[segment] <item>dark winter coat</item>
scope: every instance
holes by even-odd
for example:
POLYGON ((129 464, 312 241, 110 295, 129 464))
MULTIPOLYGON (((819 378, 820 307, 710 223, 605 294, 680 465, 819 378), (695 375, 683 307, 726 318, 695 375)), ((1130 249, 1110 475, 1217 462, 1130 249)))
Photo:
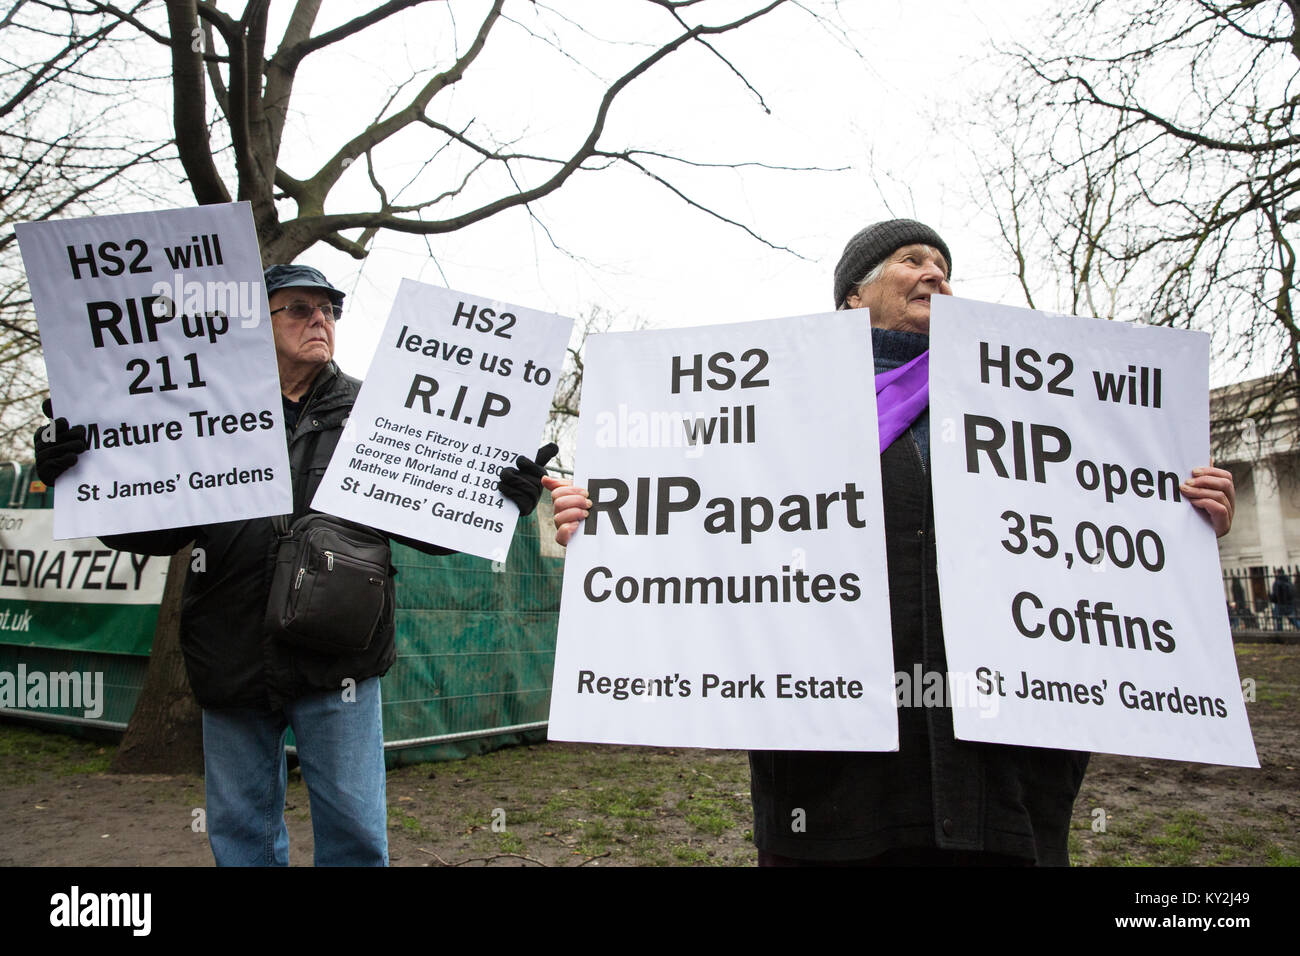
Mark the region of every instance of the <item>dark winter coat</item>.
MULTIPOLYGON (((1036 861, 1039 865, 1066 865, 1069 821, 1089 757, 1088 753, 958 741, 954 737, 951 709, 944 707, 899 707, 899 752, 751 752, 750 756, 756 844, 760 850, 797 859, 830 860, 866 859, 893 849, 922 847, 993 853, 1036 861)), ((930 480, 912 431, 898 438, 881 456, 882 480, 894 660, 896 670, 913 675, 916 663, 926 672, 947 673, 940 608, 930 480)))
MULTIPOLYGON (((270 710, 310 691, 339 688, 344 677, 359 681, 384 674, 395 662, 393 578, 388 577, 385 610, 376 634, 363 652, 342 656, 323 655, 282 644, 269 636, 264 625, 276 537, 270 517, 193 527, 103 537, 110 548, 154 555, 171 555, 192 541, 203 553, 192 562, 185 584, 182 609, 181 644, 191 687, 200 704, 206 708, 246 707, 270 710)), ((331 361, 316 379, 288 441, 295 518, 305 513, 336 447, 361 383, 344 374, 331 361)))
POLYGON ((1289 577, 1284 574, 1278 574, 1275 578, 1270 595, 1271 601, 1279 606, 1285 613, 1289 613, 1288 609, 1294 607, 1294 589, 1289 577))

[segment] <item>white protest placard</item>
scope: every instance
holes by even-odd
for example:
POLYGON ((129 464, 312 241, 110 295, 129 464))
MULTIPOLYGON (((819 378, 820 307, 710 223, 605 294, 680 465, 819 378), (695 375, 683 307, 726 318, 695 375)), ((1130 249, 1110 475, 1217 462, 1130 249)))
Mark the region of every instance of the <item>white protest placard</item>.
POLYGON ((57 483, 54 535, 59 539, 227 521, 290 512, 292 501, 277 367, 256 236, 248 202, 155 212, 19 224, 16 229, 36 311, 56 415, 87 427, 89 450, 57 483))
POLYGON ((600 335, 588 339, 575 483, 588 489, 594 507, 567 550, 548 733, 552 739, 613 743, 755 749, 896 750, 898 743, 874 392, 864 385, 864 370, 873 368, 866 314, 836 313, 699 328, 600 335))
POLYGON ((399 287, 390 317, 346 428, 312 503, 315 509, 468 554, 505 561, 519 511, 498 492, 498 474, 520 456, 535 457, 572 326, 572 319, 404 279, 399 287))
POLYGON ((953 685, 955 735, 962 739, 1258 767, 1237 674, 1213 529, 1178 491, 1194 467, 1208 464, 1208 334, 1060 316, 942 296, 932 299, 930 384, 934 505, 947 660, 953 685))

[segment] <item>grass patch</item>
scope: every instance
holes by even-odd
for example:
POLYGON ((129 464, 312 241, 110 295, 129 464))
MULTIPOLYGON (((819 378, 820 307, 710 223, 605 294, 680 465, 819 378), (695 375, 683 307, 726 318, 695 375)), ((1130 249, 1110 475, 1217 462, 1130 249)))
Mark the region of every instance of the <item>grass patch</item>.
POLYGON ((1275 866, 1295 867, 1300 865, 1300 856, 1289 852, 1278 846, 1275 845, 1268 847, 1265 855, 1268 865, 1275 866))
POLYGON ((660 806, 661 799, 659 789, 637 788, 629 791, 600 787, 594 791, 588 801, 589 808, 594 812, 617 819, 643 819, 653 816, 654 810, 660 806))
POLYGON ((1295 689, 1289 686, 1261 683, 1256 685, 1255 692, 1255 704, 1274 705, 1291 701, 1296 695, 1295 689))
POLYGON ((39 730, 0 722, 0 757, 4 762, 6 775, 14 778, 14 782, 34 782, 38 771, 51 766, 57 776, 72 776, 107 772, 117 749, 116 744, 108 744, 71 736, 61 732, 39 730))
POLYGON ((614 840, 614 835, 610 828, 601 820, 583 821, 581 836, 577 844, 578 851, 585 856, 594 857, 611 852, 611 845, 614 840))
POLYGON ((1200 827, 1206 822, 1202 815, 1193 811, 1182 810, 1175 813, 1174 819, 1165 824, 1161 833, 1151 838, 1150 844, 1153 849, 1152 863, 1179 866, 1189 865, 1201 849, 1204 836, 1200 827))
POLYGON ((1231 825, 1224 828, 1219 837, 1219 841, 1227 847, 1254 850, 1260 848, 1265 841, 1257 830, 1238 825, 1231 825))
POLYGON ((399 809, 389 806, 388 811, 388 829, 401 829, 418 836, 423 835, 425 832, 420 820, 416 817, 399 809))
POLYGON ((712 836, 719 836, 738 825, 731 807, 724 801, 714 797, 703 795, 697 795, 678 804, 678 811, 684 811, 685 819, 697 829, 712 836))
POLYGON ((496 833, 497 838, 498 852, 519 855, 528 855, 526 851, 527 847, 524 841, 518 836, 509 832, 496 833))
POLYGON ((753 865, 747 759, 745 753, 620 747, 595 748, 558 744, 513 748, 433 768, 415 766, 395 768, 389 779, 389 800, 422 818, 433 843, 440 834, 454 834, 459 843, 450 852, 440 851, 446 860, 471 859, 496 852, 514 852, 560 865, 572 864, 582 857, 600 857, 598 864, 681 865, 673 850, 682 844, 692 849, 686 856, 715 863, 753 865), (521 841, 515 851, 501 850, 499 835, 490 830, 492 808, 504 808, 509 835, 521 841), (703 840, 709 849, 700 851, 692 845, 703 840), (404 795, 414 802, 399 804, 404 795))
POLYGON ((706 864, 711 862, 709 853, 699 848, 684 846, 675 846, 672 851, 673 858, 679 862, 690 865, 706 864))
POLYGON ((639 819, 625 819, 622 823, 622 829, 623 833, 635 839, 652 837, 658 834, 659 830, 655 824, 639 819))
POLYGON ((88 774, 105 773, 109 771, 112 760, 113 754, 101 748, 96 754, 85 760, 68 765, 61 770, 62 774, 69 776, 81 774, 88 774))

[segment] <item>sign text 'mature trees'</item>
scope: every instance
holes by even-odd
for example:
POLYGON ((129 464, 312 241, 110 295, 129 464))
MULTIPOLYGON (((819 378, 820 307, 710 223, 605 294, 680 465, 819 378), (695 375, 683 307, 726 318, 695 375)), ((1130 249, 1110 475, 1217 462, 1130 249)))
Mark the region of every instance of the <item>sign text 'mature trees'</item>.
POLYGON ((940 580, 957 738, 1258 767, 1238 680, 1213 529, 1178 490, 1194 467, 1209 463, 1207 334, 1064 317, 942 296, 932 299, 931 386, 933 483, 940 580))
POLYGON ((863 379, 873 360, 866 315, 836 314, 698 328, 592 336, 588 341, 576 484, 586 487, 594 505, 567 553, 549 729, 550 738, 615 743, 761 749, 895 750, 897 735, 874 395, 863 379))
POLYGON ((133 214, 19 224, 17 232, 37 316, 55 413, 87 428, 90 449, 59 481, 53 534, 60 539, 195 525, 285 513, 293 510, 279 380, 258 245, 247 202, 133 214))

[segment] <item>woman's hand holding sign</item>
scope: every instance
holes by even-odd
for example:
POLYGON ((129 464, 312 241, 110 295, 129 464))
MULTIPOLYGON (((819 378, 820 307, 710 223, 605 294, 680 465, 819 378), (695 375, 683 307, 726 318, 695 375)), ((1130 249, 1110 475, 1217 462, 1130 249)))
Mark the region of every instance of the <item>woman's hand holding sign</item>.
POLYGON ((1211 522, 1217 536, 1221 537, 1227 534, 1231 526, 1235 509, 1235 489, 1231 472, 1211 465, 1192 469, 1192 477, 1181 485, 1180 490, 1193 506, 1204 512, 1211 522))
POLYGON ((588 497, 586 489, 572 485, 561 479, 548 476, 542 478, 542 484, 552 495, 556 533, 556 542, 562 546, 567 546, 581 521, 587 517, 592 503, 588 497))

